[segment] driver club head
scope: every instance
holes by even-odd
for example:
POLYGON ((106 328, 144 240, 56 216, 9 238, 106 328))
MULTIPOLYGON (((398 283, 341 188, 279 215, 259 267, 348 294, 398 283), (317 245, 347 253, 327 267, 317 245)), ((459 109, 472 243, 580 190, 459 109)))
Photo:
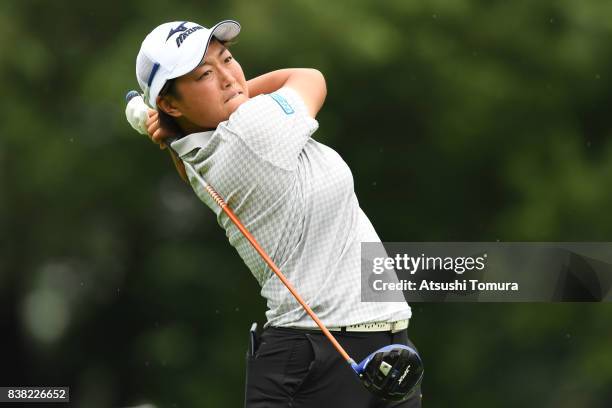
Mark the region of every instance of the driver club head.
POLYGON ((421 381, 424 373, 422 361, 416 350, 406 345, 394 344, 384 347, 372 353, 360 363, 353 366, 354 371, 358 374, 363 385, 372 393, 386 400, 393 401, 401 401, 409 397, 411 393, 421 381))

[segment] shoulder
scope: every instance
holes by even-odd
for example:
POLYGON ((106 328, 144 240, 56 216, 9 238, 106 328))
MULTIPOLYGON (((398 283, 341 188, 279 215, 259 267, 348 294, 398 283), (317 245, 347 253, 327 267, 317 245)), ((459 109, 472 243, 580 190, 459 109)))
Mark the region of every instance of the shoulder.
POLYGON ((230 117, 243 114, 250 111, 270 109, 270 114, 281 113, 288 115, 295 113, 307 113, 307 109, 304 100, 296 90, 287 86, 285 86, 271 93, 258 95, 243 103, 230 117))
POLYGON ((271 131, 304 122, 310 125, 318 122, 309 116, 307 108, 304 101, 297 91, 289 87, 283 87, 276 91, 268 94, 264 94, 253 97, 241 105, 230 117, 227 125, 229 129, 239 134, 258 129, 271 131))
POLYGON ((234 112, 223 126, 252 151, 260 158, 278 167, 293 170, 297 164, 297 158, 308 139, 318 129, 318 122, 310 116, 304 103, 297 92, 289 88, 282 88, 274 92, 257 96, 244 103, 234 112))
POLYGON ((268 95, 283 109, 283 111, 287 114, 296 112, 301 115, 308 114, 308 109, 303 98, 301 96, 296 90, 289 86, 285 86, 274 92, 268 95))

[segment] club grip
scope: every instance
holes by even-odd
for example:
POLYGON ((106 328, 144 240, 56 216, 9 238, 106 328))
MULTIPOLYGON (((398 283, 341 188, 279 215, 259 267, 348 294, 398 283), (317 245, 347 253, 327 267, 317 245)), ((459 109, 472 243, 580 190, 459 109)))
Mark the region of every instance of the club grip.
POLYGON ((140 96, 140 94, 135 90, 131 90, 129 91, 128 91, 125 97, 127 103, 132 99, 135 97, 140 96))

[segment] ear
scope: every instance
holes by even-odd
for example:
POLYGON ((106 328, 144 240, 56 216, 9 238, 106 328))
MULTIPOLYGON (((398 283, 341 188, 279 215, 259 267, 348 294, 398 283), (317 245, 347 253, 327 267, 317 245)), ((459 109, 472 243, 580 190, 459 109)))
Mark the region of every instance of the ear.
POLYGON ((160 109, 170 116, 177 118, 182 116, 182 112, 177 107, 173 98, 166 96, 157 96, 156 102, 160 109))

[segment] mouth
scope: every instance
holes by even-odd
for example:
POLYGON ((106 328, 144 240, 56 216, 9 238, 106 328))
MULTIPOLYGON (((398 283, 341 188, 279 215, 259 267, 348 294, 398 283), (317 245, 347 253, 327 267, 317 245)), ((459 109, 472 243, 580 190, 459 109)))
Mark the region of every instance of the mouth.
POLYGON ((230 97, 226 99, 224 103, 226 103, 244 93, 240 91, 238 91, 230 95, 230 97))

